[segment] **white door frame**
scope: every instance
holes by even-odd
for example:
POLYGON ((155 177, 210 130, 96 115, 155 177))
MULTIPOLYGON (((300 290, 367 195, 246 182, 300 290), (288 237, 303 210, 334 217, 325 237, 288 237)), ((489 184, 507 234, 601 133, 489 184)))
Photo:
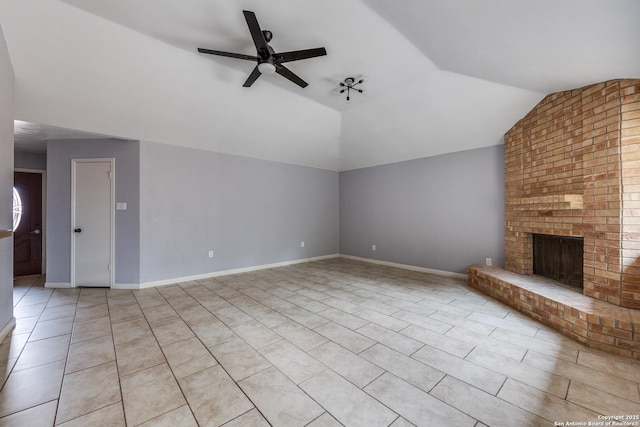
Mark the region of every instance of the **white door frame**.
POLYGON ((42 178, 42 222, 41 227, 42 243, 41 254, 42 258, 41 269, 42 275, 46 274, 46 225, 47 221, 46 214, 46 170, 35 169, 21 168, 15 168, 13 172, 20 172, 40 174, 42 178))
POLYGON ((75 235, 74 231, 76 219, 76 165, 79 163, 94 163, 98 162, 105 163, 110 163, 111 177, 110 184, 110 225, 111 229, 110 238, 110 252, 109 285, 112 289, 115 279, 115 269, 114 265, 115 257, 115 158, 75 158, 71 160, 71 253, 71 270, 70 279, 72 288, 76 288, 75 267, 75 235))

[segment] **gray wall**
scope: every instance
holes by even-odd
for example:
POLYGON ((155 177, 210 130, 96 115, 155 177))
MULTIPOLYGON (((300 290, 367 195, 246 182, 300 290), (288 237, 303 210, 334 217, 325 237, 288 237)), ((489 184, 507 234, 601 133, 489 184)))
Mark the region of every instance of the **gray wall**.
POLYGON ((140 281, 144 283, 237 268, 287 261, 337 253, 339 220, 338 173, 330 171, 141 141, 140 146, 141 248, 140 281), (208 258, 208 250, 214 250, 214 258, 208 258), (305 241, 305 248, 300 247, 300 241, 305 241))
MULTIPOLYGON (((0 27, 0 229, 6 230, 13 228, 12 204, 12 198, 14 159, 13 152, 14 148, 13 131, 14 109, 14 74, 1 27, 0 27)), ((0 239, 0 332, 10 322, 13 316, 12 292, 13 288, 13 238, 8 238, 0 239)))
POLYGON ((70 283, 71 212, 71 158, 115 158, 115 202, 127 202, 127 211, 115 211, 115 284, 139 284, 140 254, 139 233, 140 207, 139 203, 140 195, 139 171, 140 157, 140 146, 137 141, 106 140, 57 140, 47 142, 47 233, 46 238, 47 268, 47 282, 62 283, 70 283))
POLYGON ((467 266, 474 263, 484 263, 487 256, 493 258, 494 265, 504 265, 504 147, 500 145, 404 162, 348 171, 340 172, 340 252, 344 254, 464 274, 467 266), (370 248, 374 244, 378 247, 375 252, 370 248))
POLYGON ((38 153, 22 151, 18 151, 18 147, 17 146, 14 155, 14 167, 22 169, 46 170, 47 164, 46 166, 47 158, 46 153, 38 153))
POLYGON ((107 140, 69 141, 48 142, 47 177, 47 281, 68 283, 70 279, 70 206, 71 158, 116 157, 116 202, 127 202, 128 211, 116 211, 116 284, 147 283, 227 270, 338 253, 464 274, 466 266, 492 257, 495 265, 504 265, 504 209, 503 145, 339 173, 330 171, 154 143, 107 140), (214 250, 214 258, 208 258, 208 250, 214 250), (378 251, 370 250, 373 243, 378 251))

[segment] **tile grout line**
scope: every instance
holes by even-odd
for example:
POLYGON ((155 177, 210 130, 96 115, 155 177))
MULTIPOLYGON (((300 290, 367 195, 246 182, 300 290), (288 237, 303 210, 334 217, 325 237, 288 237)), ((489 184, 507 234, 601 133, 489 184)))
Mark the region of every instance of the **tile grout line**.
MULTIPOLYGON (((153 336, 164 359, 164 363, 166 363, 172 375, 174 380, 180 391, 184 399, 186 404, 189 408, 194 420, 198 421, 195 414, 193 411, 178 379, 175 375, 175 373, 173 369, 169 363, 167 359, 164 351, 158 340, 158 338, 146 315, 143 308, 139 304, 138 299, 134 293, 134 297, 142 313, 143 317, 153 336)), ((164 415, 174 410, 180 408, 178 407, 156 415, 156 416, 150 419, 143 421, 145 423, 164 415)), ((130 375, 140 372, 144 371, 144 370, 153 368, 161 365, 154 365, 138 371, 127 374, 130 375)), ((162 293, 158 291, 158 293, 175 312, 175 310, 166 298, 162 293)), ((123 410, 127 411, 124 407, 124 395, 123 397, 123 410)), ((176 312, 181 320, 180 314, 176 312)), ((125 422, 126 420, 126 411, 125 413, 125 422)), ((114 345, 114 351, 115 349, 115 343, 114 345)), ((197 337, 195 333, 193 334, 197 337)), ((190 329, 189 325, 187 325, 190 329)), ((215 361, 215 356, 214 359, 215 361)), ((120 376, 119 379, 120 381, 120 376)))

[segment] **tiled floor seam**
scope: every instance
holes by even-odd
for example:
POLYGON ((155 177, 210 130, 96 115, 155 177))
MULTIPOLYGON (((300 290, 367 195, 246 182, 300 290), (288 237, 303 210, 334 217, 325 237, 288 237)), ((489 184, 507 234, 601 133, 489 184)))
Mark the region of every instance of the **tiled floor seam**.
MULTIPOLYGON (((211 351, 195 332, 187 322, 185 322, 189 328, 194 334, 198 340, 207 350, 217 362, 219 366, 223 369, 227 376, 233 381, 236 386, 245 396, 252 404, 254 409, 258 410, 262 416, 266 419, 266 418, 258 406, 255 404, 238 383, 230 374, 223 364, 215 358, 215 355, 211 351)), ((168 364, 173 376, 176 381, 191 412, 195 420, 196 418, 195 414, 193 411, 185 393, 178 379, 175 374, 173 369, 167 360, 167 364, 168 364)), ((214 313, 208 310, 214 316, 222 323, 227 327, 232 330, 234 330, 221 319, 217 317, 214 313)), ((239 415, 233 419, 225 421, 224 425, 225 424, 235 419, 240 417, 251 410, 239 415)), ((239 339, 246 343, 244 339, 238 336, 238 340, 239 339)), ((158 342, 160 348, 164 356, 164 351, 158 342)), ((166 297, 163 294, 162 296, 166 301, 166 297)), ((201 372, 209 368, 198 371, 201 372)), ((263 371, 252 374, 255 375, 263 371)), ((178 316, 182 319, 179 314, 178 312, 178 316)), ((196 372, 189 375, 194 375, 196 372)), ((168 299, 166 303, 169 303, 168 299)), ((203 306, 205 309, 207 308, 203 306)), ((153 333, 153 327, 152 330, 153 333)))
MULTIPOLYGON (((68 359, 69 351, 71 343, 71 338, 69 341, 69 345, 67 349, 67 356, 65 359, 65 361, 63 369, 63 373, 57 399, 56 406, 56 415, 54 418, 54 424, 57 417, 57 416, 60 404, 60 397, 62 392, 62 388, 64 384, 64 378, 66 370, 68 359)), ((77 310, 77 306, 76 304, 76 308, 74 311, 74 320, 75 322, 75 317, 77 310)), ((48 300, 47 301, 47 305, 50 300, 51 300, 51 296, 54 294, 52 292, 51 294, 48 300)), ((24 351, 24 346, 21 352, 24 351)), ((48 402, 44 402, 40 404, 43 404, 48 402)), ((73 333, 73 329, 72 327, 72 331, 73 333)), ((41 313, 40 318, 42 315, 41 313)))
POLYGON ((120 396, 120 403, 122 407, 124 418, 125 416, 125 424, 126 422, 126 412, 124 404, 124 398, 122 388, 121 378, 117 355, 115 348, 116 347, 115 342, 113 328, 113 324, 111 321, 111 308, 109 304, 107 304, 108 311, 109 315, 109 325, 111 333, 111 339, 114 351, 115 359, 116 370, 118 377, 118 384, 120 396))
MULTIPOLYGON (((186 403, 194 419, 196 419, 195 413, 193 411, 185 393, 180 383, 167 359, 163 349, 159 342, 155 333, 145 314, 141 306, 140 308, 150 330, 154 337, 159 348, 162 353, 166 363, 186 403)), ((124 404, 124 397, 122 394, 122 386, 120 382, 121 376, 119 375, 120 392, 121 394, 123 410, 126 420, 126 408, 124 404)), ((150 420, 144 421, 145 423, 165 415, 174 409, 170 409, 165 412, 158 414, 150 420)), ((164 295, 163 296, 160 292, 160 296, 169 304, 169 302, 164 295)), ((134 375, 137 372, 133 372, 128 375, 134 375)), ((152 368, 159 365, 157 365, 147 368, 148 369, 152 368)), ((136 297, 136 299, 138 306, 140 305, 136 297)), ((188 337, 184 340, 189 339, 188 337)), ((191 329, 189 325, 187 326, 191 329)), ((193 334, 197 337, 195 333, 193 334)), ((114 345, 115 348, 115 342, 114 345)))

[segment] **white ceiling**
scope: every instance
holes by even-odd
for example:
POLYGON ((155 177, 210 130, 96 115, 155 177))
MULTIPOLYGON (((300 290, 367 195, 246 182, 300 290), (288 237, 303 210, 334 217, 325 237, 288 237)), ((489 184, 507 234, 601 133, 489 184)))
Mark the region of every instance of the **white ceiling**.
POLYGON ((363 0, 400 31, 441 69, 545 94, 574 88, 614 78, 640 78, 640 1, 633 0, 404 0, 397 2, 382 0, 363 0))
POLYGON ((336 170, 344 170, 500 144, 502 135, 546 94, 613 78, 640 77, 640 25, 640 1, 634 0, 363 0, 282 0, 268 3, 256 0, 186 0, 178 2, 151 0, 3 0, 0 4, 0 19, 16 75, 16 118, 30 122, 125 138, 160 142, 336 170), (310 84, 304 90, 279 76, 263 76, 250 88, 240 87, 254 66, 251 62, 196 53, 197 47, 251 54, 256 54, 241 10, 254 10, 262 27, 275 33, 271 44, 278 52, 324 46, 329 55, 287 65, 310 84), (351 105, 332 94, 337 80, 363 73, 368 75, 367 96, 354 95, 351 105))
POLYGON ((42 153, 46 153, 46 142, 53 140, 85 140, 109 138, 109 136, 69 129, 17 120, 14 120, 14 141, 19 150, 29 152, 42 153))

